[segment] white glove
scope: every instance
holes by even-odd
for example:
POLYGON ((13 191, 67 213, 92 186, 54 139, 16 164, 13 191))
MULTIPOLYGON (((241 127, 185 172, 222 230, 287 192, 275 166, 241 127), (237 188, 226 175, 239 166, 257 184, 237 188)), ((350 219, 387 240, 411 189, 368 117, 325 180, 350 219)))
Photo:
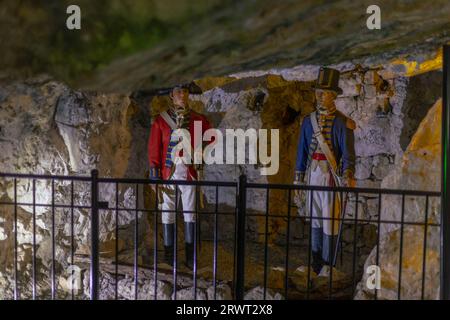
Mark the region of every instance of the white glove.
POLYGON ((304 172, 296 171, 293 183, 295 185, 305 185, 305 181, 304 180, 305 174, 304 172))
MULTIPOLYGON (((294 199, 295 201, 300 203, 300 207, 306 203, 306 192, 305 190, 295 189, 294 192, 294 199)), ((305 172, 296 171, 293 183, 294 185, 298 185, 303 186, 307 184, 304 180, 305 176, 305 172)))

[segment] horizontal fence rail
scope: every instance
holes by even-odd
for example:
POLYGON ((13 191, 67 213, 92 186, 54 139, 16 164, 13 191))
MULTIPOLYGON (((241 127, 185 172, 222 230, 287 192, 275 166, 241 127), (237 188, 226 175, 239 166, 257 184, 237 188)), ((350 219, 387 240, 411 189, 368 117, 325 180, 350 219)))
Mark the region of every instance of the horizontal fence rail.
POLYGON ((99 177, 98 171, 93 170, 91 176, 66 176, 0 173, 0 185, 5 184, 9 196, 0 198, 0 218, 12 220, 7 239, 11 240, 12 260, 0 268, 1 273, 7 272, 12 280, 11 299, 221 299, 351 299, 364 290, 370 299, 386 298, 411 298, 409 291, 405 297, 403 286, 411 271, 403 269, 405 256, 410 254, 407 240, 412 229, 421 240, 420 265, 421 272, 418 299, 430 298, 427 288, 427 266, 429 262, 430 232, 440 234, 440 221, 433 216, 440 203, 441 192, 364 188, 327 187, 300 185, 249 183, 243 174, 237 182, 160 180, 99 177), (390 253, 383 251, 389 232, 396 232, 397 268, 395 272, 396 296, 382 292, 380 288, 363 289, 364 263, 370 256, 376 267, 385 268, 383 258, 390 253), (327 244, 329 272, 317 274, 311 266, 317 259, 313 246, 319 235, 317 225, 332 224, 332 236, 327 244), (172 252, 162 245, 164 228, 160 217, 174 215, 173 244, 172 252), (330 195, 333 213, 330 218, 313 215, 316 197, 330 195), (193 241, 183 244, 182 236, 189 233, 182 222, 191 215, 194 222, 193 241), (383 202, 398 203, 399 211, 391 218, 382 217, 383 202), (195 210, 184 210, 182 200, 186 193, 195 189, 195 210), (163 209, 169 190, 174 193, 174 209, 163 209), (77 272, 84 272, 83 289, 72 285, 77 272), (368 198, 373 205, 368 216, 360 212, 368 198), (193 248, 193 263, 191 267, 185 265, 191 243, 193 248), (70 286, 61 284, 63 275, 70 276, 70 286), (410 210, 416 210, 421 220, 411 219, 410 210), (24 238, 31 233, 30 245, 24 245, 24 238), (25 213, 30 217, 29 225, 24 225, 25 213), (202 190, 207 196, 207 201, 202 201, 202 190))

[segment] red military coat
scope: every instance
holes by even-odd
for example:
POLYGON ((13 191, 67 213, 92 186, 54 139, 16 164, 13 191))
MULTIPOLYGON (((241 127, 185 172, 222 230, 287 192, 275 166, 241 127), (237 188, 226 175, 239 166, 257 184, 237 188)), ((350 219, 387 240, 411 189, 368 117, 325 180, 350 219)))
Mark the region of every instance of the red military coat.
MULTIPOLYGON (((153 122, 148 143, 148 156, 151 170, 158 170, 161 174, 160 178, 164 180, 169 180, 171 173, 171 167, 166 166, 165 162, 168 148, 171 137, 171 129, 167 122, 163 119, 161 115, 158 115, 153 122)), ((202 136, 205 131, 211 128, 211 125, 205 116, 195 112, 191 111, 190 115, 189 130, 191 138, 192 154, 194 149, 194 121, 202 121, 202 136)), ((188 165, 188 181, 197 179, 197 174, 193 164, 188 165)), ((198 140, 202 142, 202 137, 198 140)))

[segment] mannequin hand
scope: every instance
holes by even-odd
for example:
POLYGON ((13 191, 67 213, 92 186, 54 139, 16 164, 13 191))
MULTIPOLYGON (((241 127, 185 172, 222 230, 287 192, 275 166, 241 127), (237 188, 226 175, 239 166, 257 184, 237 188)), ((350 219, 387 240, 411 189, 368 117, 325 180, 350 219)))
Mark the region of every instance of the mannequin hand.
POLYGON ((345 187, 352 188, 356 187, 356 180, 352 171, 348 170, 345 170, 342 179, 342 186, 345 187))
MULTIPOLYGON (((152 180, 159 180, 161 177, 160 170, 155 168, 151 168, 149 174, 149 179, 152 180)), ((156 184, 152 184, 151 182, 150 186, 152 191, 155 192, 156 192, 156 184)))
POLYGON ((356 179, 351 179, 349 183, 349 187, 354 188, 356 187, 356 179))
MULTIPOLYGON (((295 173, 295 177, 293 183, 294 185, 298 185, 302 186, 306 184, 304 181, 305 175, 305 173, 303 172, 296 171, 295 173)), ((295 189, 294 192, 294 197, 298 198, 302 198, 302 194, 304 193, 304 190, 295 189)))
MULTIPOLYGON (((301 202, 305 196, 306 190, 296 189, 294 191, 294 197, 300 199, 301 202)), ((298 185, 302 186, 307 185, 302 181, 298 181, 298 180, 293 182, 294 185, 298 185)))

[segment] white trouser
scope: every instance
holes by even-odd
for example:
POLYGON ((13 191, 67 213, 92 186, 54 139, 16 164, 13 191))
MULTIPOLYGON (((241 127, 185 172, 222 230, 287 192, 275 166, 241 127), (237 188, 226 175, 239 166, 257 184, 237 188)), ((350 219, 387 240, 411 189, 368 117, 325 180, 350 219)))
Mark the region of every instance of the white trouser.
MULTIPOLYGON (((179 198, 181 196, 185 222, 195 222, 195 186, 185 185, 181 185, 177 186, 173 185, 165 185, 163 191, 163 201, 161 206, 162 214, 162 223, 167 224, 174 224, 176 215, 175 209, 179 209, 179 207, 176 208, 176 195, 177 193, 179 198), (178 187, 178 192, 176 192, 176 187, 178 187)), ((170 180, 187 180, 188 168, 185 164, 181 163, 175 165, 175 170, 170 180)))
MULTIPOLYGON (((327 235, 338 235, 340 207, 339 193, 335 193, 335 204, 333 209, 333 191, 313 191, 312 202, 312 207, 309 199, 311 198, 310 191, 307 191, 307 210, 312 209, 312 228, 323 228, 323 232, 327 235), (334 209, 334 220, 332 220, 333 214, 334 209)), ((329 166, 326 160, 315 160, 313 159, 310 166, 308 184, 316 186, 330 186, 330 183, 332 176, 329 166)))

